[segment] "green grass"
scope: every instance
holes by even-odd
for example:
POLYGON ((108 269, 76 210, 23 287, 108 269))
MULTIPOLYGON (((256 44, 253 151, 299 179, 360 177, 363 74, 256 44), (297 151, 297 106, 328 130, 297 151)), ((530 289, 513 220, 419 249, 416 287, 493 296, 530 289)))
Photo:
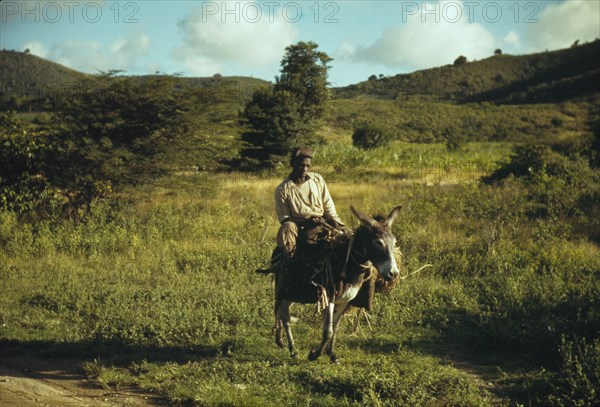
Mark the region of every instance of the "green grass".
POLYGON ((486 141, 499 141, 522 142, 530 140, 550 140, 565 134, 581 135, 589 131, 588 112, 594 103, 529 104, 513 105, 497 105, 492 103, 464 104, 437 103, 414 101, 409 102, 361 98, 332 100, 325 121, 329 127, 349 132, 347 140, 351 140, 352 129, 363 121, 372 122, 397 140, 412 142, 446 142, 446 140, 458 138, 463 142, 486 141))
POLYGON ((569 232, 569 219, 542 220, 528 217, 527 188, 516 182, 490 188, 461 178, 457 183, 432 182, 397 176, 395 154, 404 162, 434 168, 438 163, 455 162, 461 167, 483 156, 482 164, 507 155, 506 144, 469 144, 462 150, 448 153, 443 146, 395 143, 388 149, 363 153, 344 143, 319 150, 316 170, 326 173, 342 219, 355 225, 349 205, 370 213, 386 211, 401 203, 405 208, 393 227, 404 255, 404 274, 430 262, 434 266, 403 281, 392 293, 377 295, 369 326, 364 317, 352 312, 342 326, 339 339, 340 365, 331 365, 325 358, 313 363, 306 360, 309 349, 318 343, 320 319, 314 306, 295 306, 292 313, 300 319, 293 327, 301 357, 290 360, 287 351, 277 349, 271 336, 273 288, 270 279, 253 272, 267 264, 278 226, 272 209, 272 191, 287 169, 261 175, 185 173, 161 180, 155 185, 123 190, 117 201, 98 201, 81 220, 52 219, 27 221, 10 212, 0 212, 0 274, 3 294, 0 298, 0 340, 4 348, 57 357, 67 355, 79 358, 87 373, 100 385, 114 388, 133 385, 176 402, 204 405, 507 405, 524 404, 563 405, 595 397, 593 361, 597 351, 600 248, 582 234, 569 232), (465 360, 482 360, 495 373, 484 376, 483 369, 465 367, 465 360), (345 158, 353 162, 335 174, 326 163, 341 166, 345 158))
MULTIPOLYGON (((445 67, 358 85, 359 98, 331 100, 321 133, 328 143, 317 148, 314 170, 324 174, 342 219, 349 225, 356 225, 349 206, 368 213, 384 213, 401 203, 404 210, 393 225, 403 256, 404 276, 428 263, 433 266, 402 281, 391 293, 378 295, 369 317, 352 311, 342 325, 338 342, 341 365, 305 360, 309 350, 319 342, 320 318, 314 306, 293 306, 294 330, 301 357, 292 359, 273 342, 273 287, 271 279, 253 272, 268 265, 278 226, 273 209, 273 189, 290 170, 286 163, 263 173, 221 173, 203 167, 196 154, 211 146, 233 159, 240 149, 238 113, 244 102, 244 88, 265 84, 248 78, 181 79, 178 84, 215 91, 217 100, 193 117, 207 143, 191 151, 189 143, 168 146, 160 158, 170 174, 142 185, 121 186, 111 199, 97 200, 66 217, 50 211, 45 215, 0 211, 0 353, 30 353, 40 357, 75 357, 97 385, 113 388, 133 386, 156 394, 174 404, 208 405, 413 406, 469 406, 508 405, 585 406, 598 404, 600 376, 600 249, 598 245, 598 169, 590 167, 587 147, 597 116, 594 100, 513 105, 439 103, 431 89, 422 96, 420 84, 439 85, 431 76, 442 78, 452 100, 496 86, 505 87, 500 100, 525 102, 529 94, 539 100, 561 88, 560 98, 585 94, 575 87, 573 95, 560 87, 585 83, 586 65, 571 62, 586 62, 598 43, 576 49, 524 57, 500 56, 459 67, 445 67), (510 177, 495 185, 480 184, 479 179, 499 168, 510 156, 513 145, 530 141, 546 141, 558 148, 521 178, 510 177), (355 125, 370 120, 393 137, 390 146, 365 151, 352 147, 351 136, 355 125), (518 80, 526 80, 522 94, 511 92, 518 80), (398 96, 398 85, 413 93, 398 96)), ((53 121, 49 113, 20 113, 24 128, 43 131, 53 121)), ((39 71, 40 59, 13 52, 1 53, 12 65, 27 58, 26 75, 39 71)), ((13 107, 44 108, 12 98, 13 107)), ((39 79, 61 74, 53 64, 39 79)))

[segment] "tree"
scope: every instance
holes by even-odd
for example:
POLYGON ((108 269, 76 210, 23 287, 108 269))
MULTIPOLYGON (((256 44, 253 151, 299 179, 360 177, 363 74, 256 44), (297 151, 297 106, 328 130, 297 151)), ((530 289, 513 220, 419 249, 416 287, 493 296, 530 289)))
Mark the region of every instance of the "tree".
POLYGON ((242 165, 248 168, 270 167, 283 160, 290 150, 297 145, 310 145, 322 143, 322 139, 314 134, 325 111, 325 103, 330 97, 327 80, 328 64, 332 59, 325 53, 317 50, 318 45, 312 42, 300 42, 286 48, 286 52, 281 62, 281 73, 272 89, 260 88, 246 105, 240 120, 247 130, 241 135, 246 147, 241 151, 242 165))
POLYGON ((179 89, 175 77, 167 76, 129 77, 115 76, 116 70, 82 81, 73 87, 56 89, 53 98, 55 112, 43 140, 45 144, 44 155, 38 160, 44 164, 38 173, 52 186, 68 197, 72 206, 84 206, 96 197, 104 195, 115 186, 147 182, 167 172, 183 161, 204 164, 217 160, 223 147, 203 133, 197 120, 198 115, 206 108, 208 103, 205 90, 179 89))
POLYGON ((206 122, 200 116, 211 114, 211 108, 217 101, 216 94, 204 89, 181 87, 174 76, 116 77, 116 70, 101 75, 90 77, 70 87, 59 87, 53 91, 51 119, 34 127, 27 127, 12 115, 0 115, 0 207, 21 211, 62 209, 71 214, 73 209, 86 207, 95 199, 109 195, 113 189, 123 185, 147 182, 180 166, 193 164, 205 167, 216 167, 223 158, 229 158, 230 143, 206 130, 206 122))
POLYGON ((287 155, 292 147, 298 145, 310 145, 320 142, 317 138, 313 136, 313 126, 308 122, 301 119, 299 111, 299 101, 289 92, 273 92, 265 87, 255 92, 246 106, 244 113, 245 123, 249 129, 242 136, 242 140, 248 145, 242 152, 244 159, 244 166, 253 168, 267 167, 286 160, 287 155))
POLYGON ((467 58, 465 56, 461 55, 454 61, 454 64, 455 66, 462 65, 466 64, 467 60, 467 58))
POLYGON ((494 51, 494 55, 502 55, 502 50, 498 48, 499 49, 497 49, 494 51))
POLYGON ((326 101, 330 96, 327 79, 329 66, 327 64, 333 60, 325 52, 317 51, 318 45, 313 42, 298 42, 300 43, 286 47, 286 53, 281 62, 281 75, 276 79, 275 92, 289 92, 299 101, 298 112, 302 120, 319 120, 323 115, 326 101))

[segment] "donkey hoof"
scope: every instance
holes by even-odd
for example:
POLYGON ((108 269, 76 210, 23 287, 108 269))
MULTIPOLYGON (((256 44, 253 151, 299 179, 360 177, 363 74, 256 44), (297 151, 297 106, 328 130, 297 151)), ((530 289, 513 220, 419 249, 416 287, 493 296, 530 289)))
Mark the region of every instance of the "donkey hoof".
POLYGON ((339 361, 336 355, 335 354, 331 354, 330 356, 329 354, 330 360, 332 363, 337 364, 339 363, 339 361))
POLYGON ((308 359, 311 361, 313 361, 317 359, 320 355, 316 350, 312 350, 309 354, 308 359))
POLYGON ((298 354, 294 351, 293 350, 290 354, 290 355, 293 359, 297 359, 298 354))

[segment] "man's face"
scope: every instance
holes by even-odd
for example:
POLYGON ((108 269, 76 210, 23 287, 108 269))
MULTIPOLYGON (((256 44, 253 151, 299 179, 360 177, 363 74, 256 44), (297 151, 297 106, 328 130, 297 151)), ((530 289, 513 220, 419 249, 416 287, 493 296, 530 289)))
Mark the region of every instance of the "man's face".
POLYGON ((310 168, 312 163, 312 159, 308 157, 304 157, 295 160, 292 167, 293 167, 293 172, 294 176, 302 178, 304 178, 307 174, 310 168))

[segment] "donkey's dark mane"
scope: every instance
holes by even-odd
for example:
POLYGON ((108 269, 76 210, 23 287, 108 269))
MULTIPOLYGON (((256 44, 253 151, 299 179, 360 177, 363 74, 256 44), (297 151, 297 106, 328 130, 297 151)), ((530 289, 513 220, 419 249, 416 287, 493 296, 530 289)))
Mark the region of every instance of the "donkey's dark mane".
MULTIPOLYGON (((379 224, 371 226, 365 226, 361 225, 356 229, 355 230, 355 235, 357 239, 361 239, 369 236, 374 233, 372 232, 379 233, 383 233, 385 229, 385 227, 380 223, 379 224)), ((380 222, 379 220, 377 221, 380 222)))

